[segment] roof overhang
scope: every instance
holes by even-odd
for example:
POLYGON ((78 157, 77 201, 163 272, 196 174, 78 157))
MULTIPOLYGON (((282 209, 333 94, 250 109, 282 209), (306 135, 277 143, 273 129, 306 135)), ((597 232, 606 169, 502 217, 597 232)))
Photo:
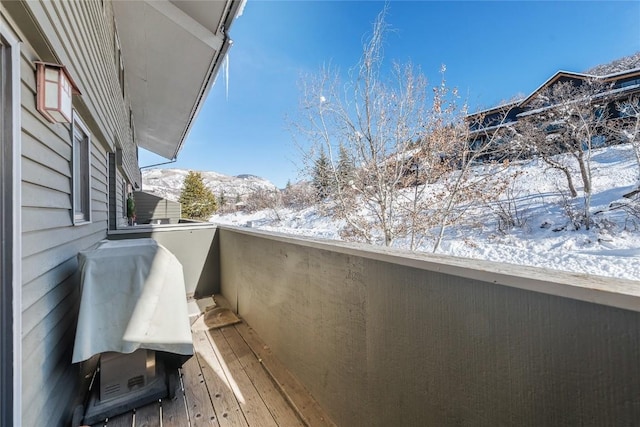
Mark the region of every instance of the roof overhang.
POLYGON ((519 106, 522 101, 522 99, 510 102, 493 107, 478 111, 467 115, 466 118, 471 119, 475 117, 481 117, 497 112, 501 112, 508 111, 515 107, 519 106))
POLYGON ((168 159, 176 159, 231 43, 227 33, 230 26, 241 10, 245 0, 166 0, 134 1, 122 0, 113 2, 114 15, 123 58, 126 89, 132 108, 137 142, 139 146, 168 159))
POLYGON ((524 106, 532 100, 538 95, 545 89, 550 87, 557 81, 562 78, 567 78, 577 80, 585 80, 597 78, 599 77, 582 73, 569 72, 561 70, 557 72, 540 86, 529 95, 528 97, 521 101, 520 106, 524 106))

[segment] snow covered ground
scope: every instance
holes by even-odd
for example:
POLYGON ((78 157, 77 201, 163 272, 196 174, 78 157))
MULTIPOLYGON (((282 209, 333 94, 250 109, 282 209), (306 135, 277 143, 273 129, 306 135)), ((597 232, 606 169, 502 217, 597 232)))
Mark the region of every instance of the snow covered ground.
MULTIPOLYGON (((612 202, 627 201, 621 196, 637 187, 638 167, 630 145, 622 145, 594 151, 592 161, 594 189, 592 201, 592 212, 603 211, 593 215, 595 226, 590 229, 571 230, 564 209, 563 199, 558 190, 563 184, 562 177, 540 162, 528 161, 509 167, 522 171, 512 188, 512 198, 517 204, 524 225, 506 230, 499 230, 495 213, 487 207, 476 213, 463 225, 449 228, 438 253, 473 259, 481 259, 603 276, 640 280, 640 219, 621 209, 609 209, 612 202)), ((212 216, 211 222, 230 225, 251 227, 283 233, 326 239, 340 239, 340 224, 321 214, 317 208, 309 207, 298 211, 282 208, 249 213, 240 212, 212 216)), ((399 239, 393 246, 407 248, 407 242, 399 239)), ((422 250, 429 252, 431 247, 427 244, 422 250)))

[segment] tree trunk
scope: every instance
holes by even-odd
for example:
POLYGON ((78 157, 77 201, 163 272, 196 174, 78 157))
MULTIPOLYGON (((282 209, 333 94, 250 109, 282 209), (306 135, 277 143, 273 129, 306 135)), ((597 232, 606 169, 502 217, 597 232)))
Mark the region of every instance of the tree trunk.
POLYGON ((561 168, 562 172, 564 173, 566 177, 569 190, 572 198, 576 198, 578 194, 577 191, 573 182, 573 179, 569 170, 565 168, 561 168))
POLYGON ((584 155, 581 153, 577 158, 582 179, 584 187, 584 194, 591 194, 592 190, 591 185, 591 177, 587 167, 587 165, 584 159, 584 155))
POLYGON ((592 191, 591 184, 591 175, 587 165, 584 158, 584 152, 581 152, 577 157, 577 158, 584 187, 583 193, 584 192, 585 201, 584 206, 584 217, 585 227, 588 231, 590 228, 590 204, 592 191))

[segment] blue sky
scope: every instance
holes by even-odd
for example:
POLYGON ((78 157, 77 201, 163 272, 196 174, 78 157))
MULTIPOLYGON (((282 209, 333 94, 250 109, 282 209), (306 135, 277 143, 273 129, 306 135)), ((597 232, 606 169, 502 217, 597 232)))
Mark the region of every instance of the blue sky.
MULTIPOLYGON (((236 20, 229 33, 234 42, 229 54, 230 65, 227 97, 224 76, 221 72, 204 105, 176 162, 165 167, 213 171, 229 175, 254 174, 270 180, 279 187, 299 179, 300 154, 296 148, 286 118, 297 114, 300 95, 298 85, 302 74, 317 73, 322 65, 330 63, 345 72, 358 61, 364 35, 371 31, 371 25, 385 3, 377 1, 308 1, 248 0, 243 15, 236 20)), ((397 1, 391 0, 386 21, 392 29, 385 40, 385 60, 418 65, 430 81, 438 81, 440 64, 447 64, 447 84, 457 87, 473 110, 492 106, 519 93, 529 94, 558 70, 582 72, 594 66, 640 51, 640 1, 397 1)), ((140 165, 145 166, 167 160, 141 150, 140 165)))

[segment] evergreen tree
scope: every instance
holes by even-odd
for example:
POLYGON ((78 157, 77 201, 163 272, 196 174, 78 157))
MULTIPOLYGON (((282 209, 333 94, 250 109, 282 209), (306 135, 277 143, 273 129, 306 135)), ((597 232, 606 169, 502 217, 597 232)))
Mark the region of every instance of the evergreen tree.
POLYGON ((341 188, 345 188, 353 178, 354 167, 353 163, 345 146, 340 142, 339 149, 339 157, 337 169, 337 176, 338 184, 341 188))
POLYGON ((190 171, 185 179, 179 201, 182 206, 182 217, 199 220, 207 220, 217 210, 216 198, 212 191, 205 186, 201 172, 190 171))
POLYGON ((316 191, 316 195, 318 199, 325 199, 329 195, 330 191, 331 176, 330 175, 330 163, 323 149, 321 150, 319 156, 314 162, 313 177, 312 176, 313 185, 316 191))
POLYGON ((224 192, 224 190, 221 190, 220 196, 218 198, 218 205, 220 209, 224 209, 224 208, 226 204, 226 198, 224 192))

